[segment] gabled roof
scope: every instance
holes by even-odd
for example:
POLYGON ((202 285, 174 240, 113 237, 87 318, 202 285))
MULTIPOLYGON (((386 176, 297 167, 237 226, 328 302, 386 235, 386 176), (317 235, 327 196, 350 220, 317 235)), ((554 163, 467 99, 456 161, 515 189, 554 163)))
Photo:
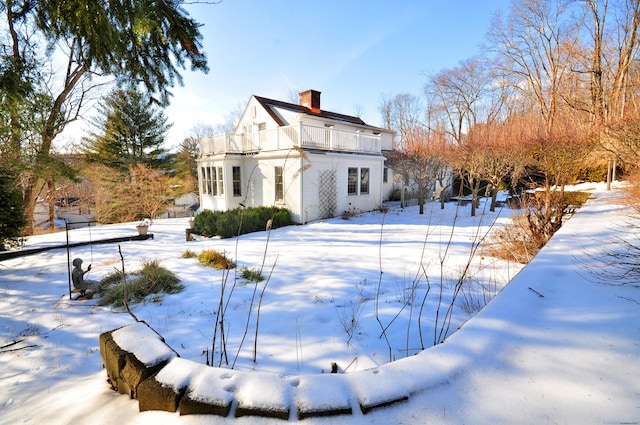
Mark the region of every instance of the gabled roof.
POLYGON ((286 125, 273 109, 275 107, 285 108, 312 116, 317 117, 341 121, 352 124, 364 126, 368 126, 363 120, 357 117, 321 110, 320 112, 316 113, 305 107, 300 105, 261 97, 253 95, 253 97, 258 101, 276 122, 280 126, 286 125))

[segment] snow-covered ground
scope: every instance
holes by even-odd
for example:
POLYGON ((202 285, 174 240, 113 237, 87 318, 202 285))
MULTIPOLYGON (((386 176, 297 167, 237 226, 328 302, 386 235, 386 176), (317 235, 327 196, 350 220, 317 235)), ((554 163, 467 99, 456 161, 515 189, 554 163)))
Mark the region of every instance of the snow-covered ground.
MULTIPOLYGON (((187 248, 197 253, 208 248, 223 250, 242 267, 261 268, 269 279, 261 306, 256 363, 252 362, 257 301, 250 305, 254 287, 238 279, 226 313, 227 353, 231 364, 239 352, 235 370, 257 374, 312 375, 327 372, 334 361, 346 375, 408 357, 417 377, 409 401, 367 413, 303 420, 310 424, 523 423, 640 423, 640 289, 635 286, 613 286, 594 282, 581 263, 596 261, 598 249, 612 246, 612 236, 638 237, 628 230, 629 211, 615 202, 615 192, 606 192, 601 185, 589 185, 594 195, 526 268, 496 260, 477 251, 469 272, 473 288, 457 301, 476 300, 485 292, 479 288, 499 289, 516 274, 515 279, 479 314, 473 318, 456 306, 448 334, 463 326, 444 343, 416 354, 422 346, 429 347, 442 327, 452 285, 466 265, 471 250, 493 223, 508 222, 510 210, 468 217, 468 207, 458 210, 452 202, 443 213, 436 204, 421 217, 415 207, 362 215, 348 220, 336 219, 222 240, 185 241, 186 219, 158 220, 150 227, 154 240, 120 243, 127 270, 135 270, 143 260, 158 260, 183 280, 185 291, 133 307, 134 313, 156 329, 184 359, 205 364, 206 350, 210 352, 223 273, 180 257, 187 248), (357 314, 351 337, 343 323, 357 314), (245 345, 240 346, 250 310, 251 314, 245 345), (431 289, 418 322, 425 289, 431 289), (444 294, 436 323, 441 286, 444 294), (419 375, 431 376, 421 387, 419 375)), ((138 412, 138 403, 109 389, 98 349, 98 334, 133 322, 129 314, 96 305, 94 301, 70 301, 68 295, 67 252, 65 248, 0 262, 0 347, 0 407, 0 423, 119 424, 284 423, 279 419, 188 416, 162 412, 138 412)), ((93 266, 88 278, 98 279, 121 265, 117 244, 96 244, 71 249, 70 258, 80 257, 93 266)), ((134 223, 73 230, 69 233, 71 243, 135 234, 134 223)), ((29 238, 26 248, 66 243, 65 232, 29 238)), ((227 281, 227 291, 235 280, 232 272, 227 281)))

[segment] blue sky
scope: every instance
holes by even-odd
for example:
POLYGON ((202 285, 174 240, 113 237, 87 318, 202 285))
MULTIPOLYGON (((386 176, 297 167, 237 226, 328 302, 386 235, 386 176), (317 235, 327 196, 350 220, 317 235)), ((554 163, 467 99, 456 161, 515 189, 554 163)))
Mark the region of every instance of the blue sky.
POLYGON ((195 4, 185 6, 191 16, 203 24, 204 46, 211 70, 208 74, 184 72, 184 87, 174 87, 172 105, 165 111, 174 126, 169 134, 168 147, 179 143, 198 122, 214 125, 222 122, 228 111, 244 104, 252 94, 292 102, 292 94, 309 89, 321 91, 321 109, 354 115, 359 108, 363 120, 372 125, 379 125, 381 120, 378 110, 382 97, 408 92, 419 96, 427 79, 426 74, 454 67, 461 61, 478 54, 492 18, 497 11, 506 11, 510 0, 369 0, 333 0, 317 1, 293 0, 224 0, 218 4, 195 4))

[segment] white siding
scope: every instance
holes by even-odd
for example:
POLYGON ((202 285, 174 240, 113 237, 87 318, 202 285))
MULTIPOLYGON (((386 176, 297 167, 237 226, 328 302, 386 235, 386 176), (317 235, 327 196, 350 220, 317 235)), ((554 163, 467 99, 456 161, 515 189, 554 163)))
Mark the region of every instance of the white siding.
POLYGON ((285 125, 292 125, 297 124, 301 121, 302 113, 295 111, 291 109, 280 107, 274 107, 273 109, 276 114, 283 121, 285 125))
POLYGON ((301 157, 297 150, 292 150, 287 152, 263 153, 253 156, 245 157, 243 169, 243 189, 247 194, 242 196, 245 205, 253 207, 262 206, 272 206, 285 207, 289 209, 293 222, 300 222, 300 186, 301 176, 300 165, 301 157), (284 198, 282 202, 275 200, 276 191, 275 186, 275 167, 283 167, 283 192, 284 198))
POLYGON ((260 104, 256 99, 252 96, 240 119, 235 131, 236 135, 242 133, 245 125, 252 125, 252 132, 257 132, 259 123, 266 123, 266 130, 276 129, 278 126, 274 119, 269 114, 260 104))
POLYGON ((326 173, 334 171, 335 179, 335 201, 334 216, 340 216, 346 211, 350 210, 362 212, 375 210, 382 205, 382 173, 384 157, 374 156, 325 153, 307 153, 310 165, 305 171, 303 177, 303 202, 304 222, 327 218, 327 188, 320 185, 327 182, 326 173), (364 168, 369 168, 369 194, 347 195, 347 176, 349 167, 364 168))

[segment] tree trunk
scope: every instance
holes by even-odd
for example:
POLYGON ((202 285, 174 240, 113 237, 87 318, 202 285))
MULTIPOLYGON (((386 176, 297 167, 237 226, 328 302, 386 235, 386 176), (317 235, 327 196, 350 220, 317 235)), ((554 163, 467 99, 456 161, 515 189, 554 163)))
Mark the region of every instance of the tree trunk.
POLYGON ((477 193, 473 192, 475 193, 472 193, 471 210, 471 217, 475 217, 476 215, 476 205, 477 193))
POLYGON ((48 190, 47 199, 49 208, 48 210, 49 231, 55 231, 55 186, 53 181, 50 180, 46 182, 48 190))
POLYGON ((34 230, 34 224, 35 216, 34 218, 35 206, 35 197, 33 196, 33 192, 35 189, 35 185, 28 184, 23 190, 23 196, 22 200, 23 206, 23 210, 27 219, 27 224, 24 229, 24 236, 32 235, 34 230))
POLYGON ((491 188, 491 201, 490 210, 491 212, 495 212, 497 201, 497 197, 498 191, 496 187, 497 186, 492 185, 491 188))
MULTIPOLYGON (((79 66, 67 76, 63 90, 57 96, 52 106, 46 121, 43 126, 41 133, 42 142, 35 159, 32 168, 27 177, 27 182, 24 188, 23 200, 27 217, 31 220, 31 224, 26 227, 27 234, 33 234, 34 228, 34 214, 37 199, 46 183, 39 177, 35 174, 44 168, 49 161, 50 153, 53 140, 60 131, 60 121, 65 118, 61 116, 63 106, 68 97, 81 78, 86 72, 85 67, 79 66)), ((47 180, 53 181, 54 176, 47 176, 47 180)), ((49 215, 53 214, 52 210, 49 215)))

